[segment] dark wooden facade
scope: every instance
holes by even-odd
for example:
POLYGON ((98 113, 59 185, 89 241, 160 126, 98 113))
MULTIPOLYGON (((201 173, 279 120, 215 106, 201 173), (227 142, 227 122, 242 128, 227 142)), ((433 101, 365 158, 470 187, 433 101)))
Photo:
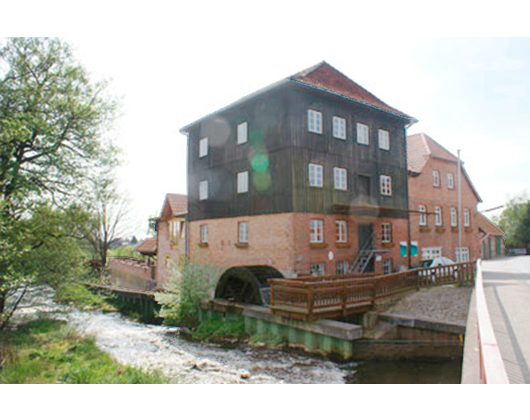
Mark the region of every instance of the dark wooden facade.
POLYGON ((334 213, 353 214, 367 212, 388 217, 406 217, 408 207, 405 126, 410 121, 405 118, 332 93, 309 87, 292 80, 287 79, 273 87, 208 116, 182 129, 188 135, 189 189, 189 221, 216 218, 293 212, 330 214, 334 213), (308 174, 309 162, 323 165, 323 188, 309 187, 308 174), (307 109, 322 111, 322 135, 308 132, 307 109), (346 168, 348 190, 344 191, 334 189, 333 167, 346 168), (332 131, 333 115, 346 119, 346 140, 334 138, 332 131), (237 172, 249 171, 249 193, 237 194, 237 172), (392 195, 388 197, 380 195, 379 178, 380 174, 392 176, 392 195), (357 143, 356 122, 369 125, 369 146, 357 143), (390 137, 390 151, 378 148, 378 129, 388 130, 390 137), (248 142, 237 145, 237 125, 242 122, 248 122, 248 142), (199 201, 199 182, 209 180, 209 198, 199 201), (199 140, 208 136, 208 156, 199 158, 199 140))

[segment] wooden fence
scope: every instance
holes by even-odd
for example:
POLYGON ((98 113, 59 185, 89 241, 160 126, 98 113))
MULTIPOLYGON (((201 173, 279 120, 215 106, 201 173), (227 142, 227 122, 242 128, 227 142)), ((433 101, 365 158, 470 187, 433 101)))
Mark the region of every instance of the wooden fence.
POLYGON ((313 320, 325 318, 334 318, 367 311, 379 300, 424 287, 463 283, 473 283, 475 274, 475 263, 463 263, 455 265, 418 269, 378 276, 371 275, 367 276, 349 275, 314 277, 308 277, 292 279, 270 279, 270 308, 274 314, 306 320, 313 320))

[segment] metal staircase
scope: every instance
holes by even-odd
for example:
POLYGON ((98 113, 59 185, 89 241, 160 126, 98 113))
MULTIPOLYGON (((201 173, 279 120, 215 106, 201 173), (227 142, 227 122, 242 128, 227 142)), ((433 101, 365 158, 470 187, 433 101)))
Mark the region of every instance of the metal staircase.
POLYGON ((349 274, 358 274, 363 273, 366 269, 370 262, 377 252, 374 248, 374 242, 375 236, 373 235, 367 239, 367 240, 360 249, 355 260, 353 264, 349 270, 349 274))

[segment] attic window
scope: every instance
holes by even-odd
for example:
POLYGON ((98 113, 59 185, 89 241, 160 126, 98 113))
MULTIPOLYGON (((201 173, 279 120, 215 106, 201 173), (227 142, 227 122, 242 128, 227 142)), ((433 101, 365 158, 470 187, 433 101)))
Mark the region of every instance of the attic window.
POLYGON ((448 173, 447 176, 447 185, 449 189, 453 189, 454 188, 454 184, 453 175, 452 173, 448 173))
POLYGON ((435 187, 439 187, 440 185, 440 175, 438 171, 434 171, 432 172, 433 182, 433 186, 435 187))

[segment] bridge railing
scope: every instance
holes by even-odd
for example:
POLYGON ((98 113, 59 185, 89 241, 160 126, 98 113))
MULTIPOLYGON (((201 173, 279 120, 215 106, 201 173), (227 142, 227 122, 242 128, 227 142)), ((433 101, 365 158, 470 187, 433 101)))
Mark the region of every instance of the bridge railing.
POLYGON ((424 287, 469 282, 473 282, 475 263, 463 263, 450 266, 418 269, 378 276, 370 275, 365 277, 344 275, 336 276, 308 277, 292 279, 270 279, 270 306, 273 313, 294 318, 310 320, 324 318, 331 318, 366 311, 378 300, 424 287))
POLYGON ((509 381, 495 336, 487 307, 486 302, 483 284, 483 277, 481 265, 481 260, 478 260, 476 277, 475 290, 477 314, 477 325, 479 349, 479 362, 480 382, 483 384, 509 384, 509 381))

